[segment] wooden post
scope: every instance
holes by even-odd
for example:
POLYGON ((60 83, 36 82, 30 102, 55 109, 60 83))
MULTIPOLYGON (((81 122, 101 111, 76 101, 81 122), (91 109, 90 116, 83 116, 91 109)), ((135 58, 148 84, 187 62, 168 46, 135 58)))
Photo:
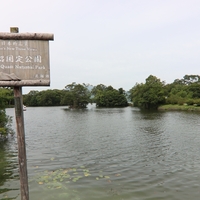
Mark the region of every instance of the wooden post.
MULTIPOLYGON (((18 151, 18 153, 19 171, 20 177, 20 182, 21 196, 21 200, 29 200, 28 180, 27 169, 26 149, 25 140, 24 121, 23 108, 23 104, 22 87, 16 86, 14 88, 15 112, 16 120, 17 133, 18 151)), ((10 28, 10 32, 13 33, 18 33, 18 28, 16 27, 12 27, 14 28, 10 28)))

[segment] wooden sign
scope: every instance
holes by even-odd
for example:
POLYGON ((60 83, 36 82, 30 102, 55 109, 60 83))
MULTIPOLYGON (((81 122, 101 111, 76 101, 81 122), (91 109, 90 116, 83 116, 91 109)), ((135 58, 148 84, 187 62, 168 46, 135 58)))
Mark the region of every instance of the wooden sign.
POLYGON ((29 33, 0 33, 0 86, 50 86, 50 74, 49 53, 49 40, 53 40, 53 34, 29 33))
POLYGON ((20 178, 21 200, 29 200, 28 180, 27 169, 26 149, 25 140, 24 120, 23 109, 22 86, 50 86, 50 78, 49 55, 49 40, 53 40, 53 34, 29 33, 18 33, 18 27, 11 27, 10 30, 11 33, 0 33, 0 86, 13 86, 14 90, 15 109, 16 125, 17 130, 18 152, 18 157, 20 178))

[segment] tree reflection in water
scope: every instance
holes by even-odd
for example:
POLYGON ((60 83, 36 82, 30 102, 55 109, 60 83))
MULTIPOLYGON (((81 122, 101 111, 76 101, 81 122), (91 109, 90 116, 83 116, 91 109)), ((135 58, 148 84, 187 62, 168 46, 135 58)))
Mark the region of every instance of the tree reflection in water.
POLYGON ((18 169, 17 156, 17 152, 15 148, 15 144, 14 139, 10 139, 6 141, 0 141, 0 199, 16 199, 19 194, 19 178, 18 169))

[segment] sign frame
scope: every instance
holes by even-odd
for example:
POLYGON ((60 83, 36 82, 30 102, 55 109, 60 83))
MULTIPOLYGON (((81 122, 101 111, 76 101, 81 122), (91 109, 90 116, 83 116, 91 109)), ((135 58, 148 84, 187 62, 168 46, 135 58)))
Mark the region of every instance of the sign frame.
MULTIPOLYGON (((19 172, 20 178, 21 200, 29 200, 28 176, 27 169, 26 147, 25 138, 24 117, 23 110, 23 103, 22 86, 50 86, 50 79, 45 81, 43 80, 23 80, 23 74, 21 81, 21 77, 16 77, 16 74, 2 72, 0 67, 0 87, 8 87, 13 86, 14 92, 15 109, 16 127, 17 132, 18 152, 19 172)), ((46 41, 53 40, 54 38, 53 34, 33 33, 18 33, 19 30, 18 27, 11 27, 10 30, 11 33, 0 33, 0 40, 6 41, 15 42, 15 44, 20 44, 15 41, 30 41, 35 40, 36 42, 41 41, 46 41)), ((7 61, 9 64, 4 66, 14 66, 15 62, 16 56, 20 56, 23 58, 20 54, 11 54, 16 51, 14 50, 23 51, 28 51, 29 46, 23 46, 18 45, 18 48, 8 46, 0 47, 2 48, 1 53, 4 52, 4 54, 0 55, 2 60, 1 59, 1 64, 7 61), (5 54, 10 52, 12 57, 8 57, 10 56, 5 54), (24 48, 26 50, 19 50, 19 48, 24 48), (14 49, 8 49, 12 47, 14 49), (14 56, 15 55, 15 59, 14 56)), ((27 55, 28 61, 32 61, 31 59, 34 54, 27 55)), ((18 63, 23 63, 23 60, 18 60, 17 59, 18 63)), ((34 71, 36 69, 35 66, 32 66, 34 71)), ((49 55, 48 56, 47 64, 49 62, 49 55)), ((40 63, 40 60, 35 60, 35 61, 40 63)), ((48 54, 49 54, 49 49, 47 47, 48 54)), ((11 67, 10 70, 16 67, 11 67)), ((48 65, 49 69, 50 74, 50 68, 48 65)), ((34 57, 33 60, 34 62, 34 57)), ((29 66, 31 65, 26 65, 29 66)), ((49 43, 48 46, 49 47, 49 43)))
POLYGON ((0 86, 12 87, 13 86, 50 86, 50 78, 49 45, 49 40, 54 40, 54 35, 49 33, 8 33, 0 32, 0 86))

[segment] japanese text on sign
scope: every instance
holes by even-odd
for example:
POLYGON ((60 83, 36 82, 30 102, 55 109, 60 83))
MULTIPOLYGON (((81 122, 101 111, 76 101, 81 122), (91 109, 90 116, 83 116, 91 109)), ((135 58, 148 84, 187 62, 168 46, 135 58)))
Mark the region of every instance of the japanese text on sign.
POLYGON ((48 41, 30 40, 0 40, 0 80, 9 80, 10 74, 12 74, 12 77, 17 77, 16 80, 33 80, 42 79, 49 80, 50 78, 49 62, 48 41))

